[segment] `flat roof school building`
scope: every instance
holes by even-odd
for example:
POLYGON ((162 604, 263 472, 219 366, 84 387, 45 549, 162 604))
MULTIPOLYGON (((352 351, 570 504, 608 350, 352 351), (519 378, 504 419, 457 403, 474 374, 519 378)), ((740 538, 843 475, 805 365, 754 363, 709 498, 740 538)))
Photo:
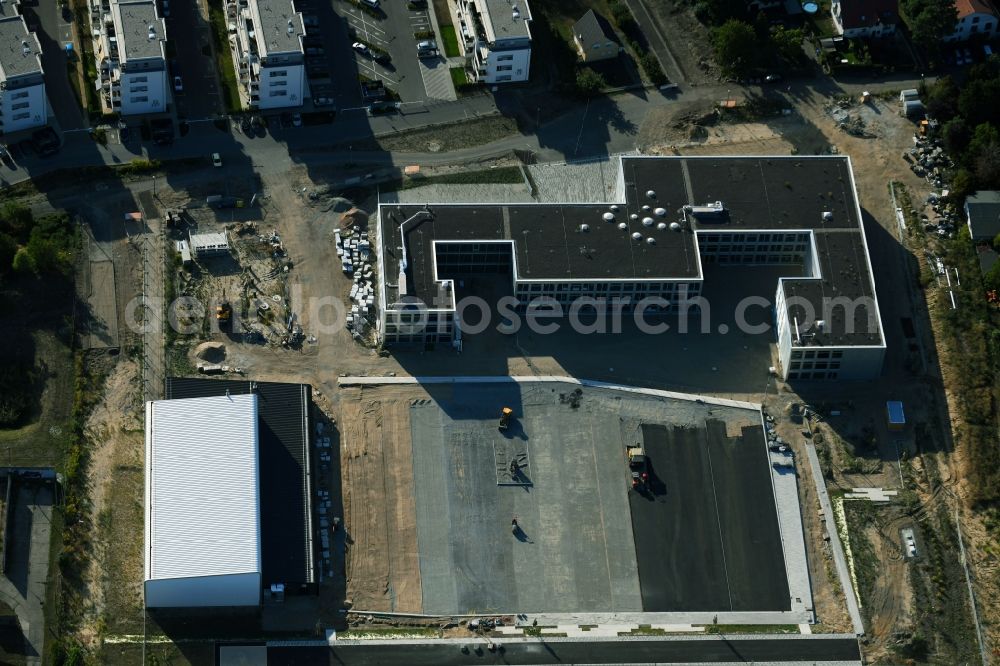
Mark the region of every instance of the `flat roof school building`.
POLYGON ((452 344, 461 336, 455 321, 455 276, 474 273, 510 273, 514 296, 522 308, 542 297, 566 306, 579 298, 626 299, 633 307, 644 299, 654 299, 659 310, 673 311, 701 294, 704 264, 790 265, 789 277, 779 278, 773 302, 781 376, 787 380, 869 379, 880 375, 885 347, 870 260, 850 160, 847 156, 779 157, 655 157, 621 156, 613 201, 601 203, 379 205, 378 224, 380 254, 377 334, 385 346, 452 344))

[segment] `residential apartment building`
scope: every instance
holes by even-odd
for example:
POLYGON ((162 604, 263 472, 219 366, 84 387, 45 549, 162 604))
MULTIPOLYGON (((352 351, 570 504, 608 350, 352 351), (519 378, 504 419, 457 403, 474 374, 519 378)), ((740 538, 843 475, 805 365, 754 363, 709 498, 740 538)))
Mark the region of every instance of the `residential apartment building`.
POLYGON ((149 114, 166 112, 171 101, 170 84, 165 52, 166 34, 165 24, 152 0, 133 0, 105 3, 101 0, 92 0, 91 13, 98 72, 96 84, 101 95, 102 108, 106 112, 115 112, 125 115, 149 114))
POLYGON ((899 19, 898 14, 898 0, 834 0, 831 6, 831 14, 838 33, 846 38, 867 38, 888 36, 894 33, 899 19))
POLYGON ((301 14, 295 11, 291 0, 239 0, 227 3, 227 15, 230 22, 230 43, 233 50, 234 65, 240 85, 241 103, 246 108, 271 109, 301 106, 307 94, 303 39, 306 33, 301 14))
POLYGON ((945 37, 945 41, 965 41, 974 37, 980 36, 986 39, 990 39, 997 35, 1000 22, 1000 15, 991 0, 956 0, 957 19, 955 29, 951 35, 945 37))
POLYGON ((531 53, 530 9, 526 0, 458 0, 456 14, 459 19, 462 47, 468 59, 468 67, 473 79, 488 84, 525 81, 529 80, 531 53))
POLYGON ((3 2, 0 6, 0 133, 6 134, 43 125, 47 123, 47 101, 44 83, 44 76, 40 58, 41 48, 37 37, 28 30, 23 18, 17 14, 15 3, 3 2))

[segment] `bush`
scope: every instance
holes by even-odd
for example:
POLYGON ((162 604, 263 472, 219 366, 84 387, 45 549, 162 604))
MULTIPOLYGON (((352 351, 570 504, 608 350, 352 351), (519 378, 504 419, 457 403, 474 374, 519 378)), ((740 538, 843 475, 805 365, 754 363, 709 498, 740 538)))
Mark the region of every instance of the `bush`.
POLYGON ((647 51, 640 56, 639 62, 647 77, 653 85, 659 86, 665 84, 668 80, 663 70, 657 57, 651 52, 647 51))
POLYGON ((414 38, 418 40, 435 39, 435 33, 431 30, 425 30, 423 31, 414 31, 414 38))
POLYGON ((584 67, 577 73, 575 83, 577 92, 586 97, 593 97, 600 93, 602 89, 606 86, 606 82, 602 75, 588 67, 584 67))

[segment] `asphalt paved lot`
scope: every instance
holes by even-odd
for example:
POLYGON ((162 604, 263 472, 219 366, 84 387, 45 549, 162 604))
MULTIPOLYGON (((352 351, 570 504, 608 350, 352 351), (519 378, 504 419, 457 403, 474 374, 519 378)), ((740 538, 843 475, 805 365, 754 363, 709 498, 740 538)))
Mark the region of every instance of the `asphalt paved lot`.
POLYGON ((502 652, 490 653, 484 641, 466 643, 467 654, 462 652, 462 643, 440 641, 414 645, 337 645, 331 648, 272 647, 268 649, 268 666, 323 666, 336 664, 342 666, 463 666, 467 664, 576 664, 709 663, 716 662, 739 663, 786 663, 821 664, 825 662, 861 664, 858 643, 853 637, 819 638, 730 638, 722 636, 710 638, 667 640, 571 641, 561 640, 502 642, 502 652))
POLYGON ((380 6, 381 18, 376 18, 342 0, 333 0, 336 13, 342 16, 358 40, 388 52, 392 60, 387 65, 374 62, 372 58, 355 53, 354 57, 360 73, 368 78, 381 80, 396 91, 404 102, 424 101, 427 97, 416 53, 416 40, 413 35, 416 31, 430 30, 430 21, 426 9, 410 10, 405 0, 395 0, 391 2, 383 2, 380 6))
POLYGON ((641 611, 641 601, 627 501, 627 471, 622 456, 622 441, 614 401, 592 398, 576 409, 560 401, 559 393, 571 393, 575 387, 556 385, 535 386, 465 384, 450 395, 437 395, 431 404, 411 406, 411 428, 423 613, 641 611), (509 448, 495 444, 509 439, 526 444, 531 466, 524 472, 531 486, 498 486, 497 467, 506 468, 510 460, 497 460, 495 451, 509 448), (514 419, 506 434, 497 429, 498 416, 503 405, 514 409, 514 419), (511 521, 516 515, 520 531, 513 535, 511 521))
POLYGON ((777 611, 791 608, 763 429, 759 426, 743 428, 741 438, 727 438, 725 422, 709 420, 703 429, 642 425, 643 441, 654 470, 653 495, 629 494, 644 611, 777 611))
POLYGON ((175 55, 170 60, 176 64, 171 69, 169 83, 178 116, 189 119, 209 118, 222 111, 222 101, 217 78, 215 61, 212 56, 213 49, 210 27, 204 18, 197 0, 169 0, 170 15, 166 20, 168 38, 173 42, 175 55), (183 92, 179 94, 173 91, 173 76, 182 76, 183 92))

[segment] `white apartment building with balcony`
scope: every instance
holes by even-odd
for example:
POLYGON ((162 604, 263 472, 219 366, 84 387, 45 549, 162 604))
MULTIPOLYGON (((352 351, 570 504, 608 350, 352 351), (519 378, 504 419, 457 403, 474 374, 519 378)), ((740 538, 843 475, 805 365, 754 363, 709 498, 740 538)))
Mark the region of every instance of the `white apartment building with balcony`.
POLYGON ((93 0, 91 7, 92 25, 95 37, 95 54, 98 66, 97 87, 101 95, 102 106, 105 111, 129 115, 167 112, 170 101, 170 84, 165 51, 166 35, 165 24, 152 0, 132 0, 107 4, 99 0, 93 0))
POLYGON ((462 47, 469 60, 469 68, 473 79, 488 84, 528 81, 530 75, 531 43, 530 23, 532 19, 527 0, 458 0, 456 13, 459 19, 462 47))
POLYGON ((29 32, 23 18, 17 14, 14 3, 0 3, 0 133, 5 134, 45 125, 47 121, 47 100, 45 91, 43 71, 40 58, 41 48, 38 40, 34 33, 29 32))
POLYGON ((302 15, 295 11, 291 0, 239 0, 227 3, 227 17, 230 28, 230 43, 237 75, 240 83, 241 103, 245 108, 268 109, 300 107, 307 95, 303 39, 306 33, 302 15))

